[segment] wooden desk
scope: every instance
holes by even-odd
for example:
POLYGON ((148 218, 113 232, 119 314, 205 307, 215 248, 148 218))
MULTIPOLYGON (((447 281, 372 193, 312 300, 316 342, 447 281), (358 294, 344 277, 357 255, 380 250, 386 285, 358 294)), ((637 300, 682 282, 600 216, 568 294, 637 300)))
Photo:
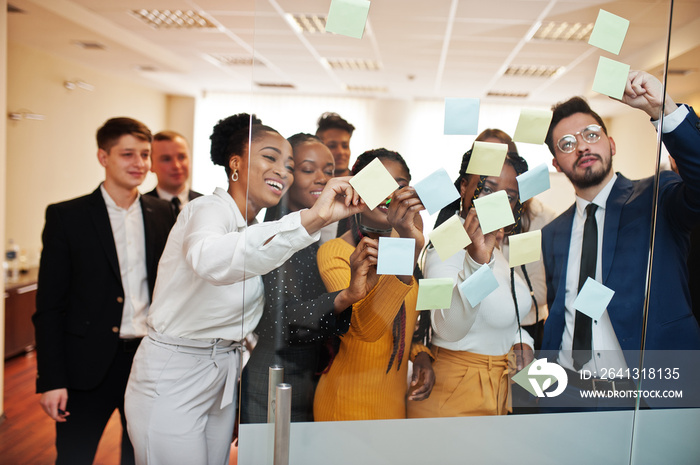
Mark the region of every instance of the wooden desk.
POLYGON ((21 274, 18 283, 6 283, 5 294, 5 359, 24 353, 33 349, 35 344, 34 328, 31 318, 35 310, 38 268, 33 268, 27 273, 21 274))

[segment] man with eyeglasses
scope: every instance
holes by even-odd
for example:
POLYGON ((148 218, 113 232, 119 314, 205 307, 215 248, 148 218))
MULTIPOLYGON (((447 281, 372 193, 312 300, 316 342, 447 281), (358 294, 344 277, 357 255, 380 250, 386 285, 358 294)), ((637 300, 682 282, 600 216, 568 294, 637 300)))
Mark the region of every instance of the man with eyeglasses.
MULTIPOLYGON (((578 405, 574 399, 581 401, 581 394, 570 390, 635 389, 635 384, 628 379, 620 379, 614 386, 600 379, 611 373, 626 373, 630 369, 638 368, 644 321, 643 317, 654 197, 654 177, 633 181, 612 170, 612 158, 616 153, 615 141, 608 134, 603 120, 579 96, 553 106, 553 117, 545 141, 553 155, 553 166, 568 177, 576 191, 575 204, 542 230, 542 248, 546 271, 549 313, 544 330, 542 354, 567 369, 569 399, 562 395, 555 401, 549 398, 540 404, 567 406, 578 405), (593 319, 574 308, 574 302, 587 278, 592 278, 616 293, 599 319, 593 319)), ((658 128, 658 119, 663 108, 663 142, 678 164, 680 175, 666 171, 660 175, 650 299, 645 344, 647 350, 700 349, 700 330, 691 310, 686 263, 690 230, 700 223, 700 123, 692 108, 672 102, 657 79, 645 72, 630 71, 622 102, 647 113, 658 128)), ((610 403, 595 401, 584 403, 583 409, 605 409, 610 403)))

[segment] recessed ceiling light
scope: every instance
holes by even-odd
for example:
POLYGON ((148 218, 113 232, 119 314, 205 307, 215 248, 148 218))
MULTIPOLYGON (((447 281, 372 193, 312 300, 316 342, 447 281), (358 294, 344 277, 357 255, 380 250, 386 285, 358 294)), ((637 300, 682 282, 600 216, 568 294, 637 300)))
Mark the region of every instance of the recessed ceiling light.
POLYGON ((209 54, 209 56, 216 60, 219 63, 226 66, 265 66, 262 62, 249 56, 237 56, 221 54, 209 54))
POLYGON ((104 50, 108 47, 100 42, 92 41, 86 41, 74 40, 72 44, 87 50, 104 50))
POLYGON ((557 74, 561 71, 562 67, 556 66, 532 65, 513 65, 508 67, 504 74, 507 76, 530 77, 542 77, 546 78, 551 77, 557 74))
POLYGON ((384 86, 374 86, 366 85, 368 86, 360 85, 347 85, 346 90, 350 92, 365 93, 384 93, 388 92, 388 88, 384 86))
POLYGON ((337 70, 368 71, 375 71, 380 69, 381 67, 379 63, 373 60, 357 59, 336 58, 334 59, 324 59, 330 68, 337 70))
POLYGON ((260 87, 271 88, 295 88, 295 86, 291 84, 287 83, 256 83, 256 85, 260 87))
POLYGON ((579 23, 557 22, 542 23, 534 35, 533 39, 543 40, 564 41, 583 41, 587 42, 594 26, 594 23, 579 23))
POLYGON ((319 33, 323 34, 327 32, 325 30, 326 20, 326 16, 322 16, 309 14, 295 14, 287 16, 292 24, 296 25, 301 32, 312 33, 319 33))
POLYGON ((519 92, 499 91, 491 91, 487 93, 487 96, 494 97, 499 97, 520 98, 524 98, 528 96, 530 94, 527 92, 519 92))
POLYGON ((145 9, 131 10, 130 14, 148 25, 156 29, 198 29, 215 28, 216 26, 197 12, 192 10, 181 10, 177 9, 171 10, 168 9, 164 10, 153 9, 149 10, 145 9))

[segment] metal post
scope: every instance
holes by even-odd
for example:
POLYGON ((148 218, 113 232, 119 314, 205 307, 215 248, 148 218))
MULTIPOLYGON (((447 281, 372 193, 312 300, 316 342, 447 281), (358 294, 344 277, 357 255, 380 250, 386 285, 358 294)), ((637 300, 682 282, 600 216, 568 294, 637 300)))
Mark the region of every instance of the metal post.
POLYGON ((280 366, 276 365, 269 367, 268 398, 267 419, 267 423, 275 423, 275 408, 276 386, 284 382, 284 368, 280 366))
POLYGON ((292 388, 291 384, 281 383, 276 388, 276 404, 274 444, 274 465, 289 465, 290 432, 291 410, 292 388))

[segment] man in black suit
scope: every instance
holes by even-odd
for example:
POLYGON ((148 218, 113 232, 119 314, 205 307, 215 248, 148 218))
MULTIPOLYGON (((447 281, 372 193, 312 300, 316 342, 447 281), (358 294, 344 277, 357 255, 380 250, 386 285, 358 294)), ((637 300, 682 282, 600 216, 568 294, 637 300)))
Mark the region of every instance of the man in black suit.
POLYGON ((190 166, 190 157, 188 144, 184 136, 174 131, 161 131, 153 136, 151 155, 151 171, 156 174, 158 181, 157 187, 146 194, 172 202, 179 212, 186 203, 202 194, 189 189, 188 185, 190 166))
POLYGON ((112 118, 97 131, 98 160, 105 169, 105 180, 93 193, 47 207, 39 274, 36 311, 33 317, 36 335, 38 375, 36 384, 42 408, 56 423, 57 464, 91 464, 104 428, 115 409, 119 409, 122 421, 122 464, 134 463, 133 449, 128 438, 123 410, 123 399, 134 353, 142 337, 146 335, 146 318, 156 277, 157 265, 175 218, 174 211, 166 201, 139 195, 137 188, 144 180, 150 167, 151 133, 144 124, 129 118, 112 118))

